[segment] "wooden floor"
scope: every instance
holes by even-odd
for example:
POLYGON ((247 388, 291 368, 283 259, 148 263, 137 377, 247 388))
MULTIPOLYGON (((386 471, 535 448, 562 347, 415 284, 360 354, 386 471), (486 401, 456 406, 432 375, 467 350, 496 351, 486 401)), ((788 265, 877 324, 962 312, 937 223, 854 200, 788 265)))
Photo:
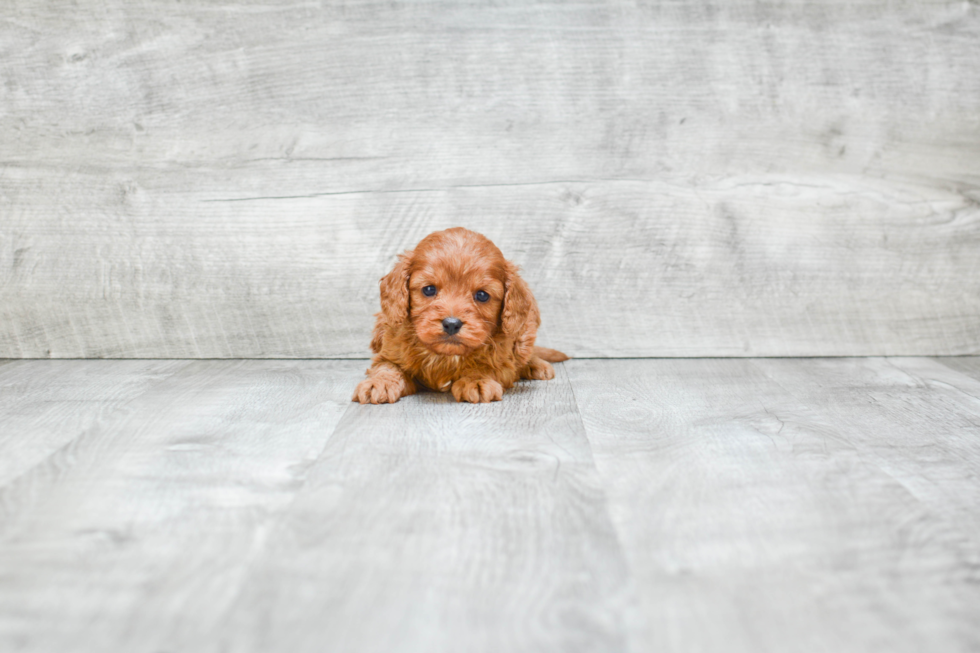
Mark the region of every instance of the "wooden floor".
POLYGON ((207 360, 0 360, 0 651, 330 651, 507 652, 536 651, 977 651, 980 637, 980 358, 797 359, 574 360, 558 366, 555 381, 524 383, 487 407, 457 404, 445 395, 421 394, 391 406, 361 406, 348 401, 365 361, 207 360))

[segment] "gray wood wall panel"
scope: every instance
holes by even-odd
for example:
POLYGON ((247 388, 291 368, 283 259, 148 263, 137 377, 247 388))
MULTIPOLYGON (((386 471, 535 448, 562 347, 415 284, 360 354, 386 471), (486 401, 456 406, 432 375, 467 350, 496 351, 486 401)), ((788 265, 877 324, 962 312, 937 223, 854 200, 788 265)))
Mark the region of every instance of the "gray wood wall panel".
POLYGON ((976 650, 980 643, 975 607, 980 601, 974 562, 980 539, 978 472, 980 468, 980 383, 927 359, 573 361, 566 363, 637 593, 626 616, 632 650, 763 651, 976 650))
POLYGON ((544 310, 542 341, 579 356, 955 354, 980 353, 980 27, 976 3, 932 2, 626 4, 614 2, 470 5, 461 3, 212 3, 29 0, 4 6, 0 34, 0 357, 357 357, 366 355, 379 278, 400 251, 432 230, 460 224, 485 232, 525 268, 544 310))

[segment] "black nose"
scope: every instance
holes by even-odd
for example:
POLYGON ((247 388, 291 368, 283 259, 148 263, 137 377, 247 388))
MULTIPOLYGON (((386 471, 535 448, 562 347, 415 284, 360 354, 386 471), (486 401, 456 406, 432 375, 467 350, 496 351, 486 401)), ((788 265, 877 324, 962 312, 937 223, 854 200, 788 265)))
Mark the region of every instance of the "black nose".
POLYGON ((453 317, 447 317, 442 321, 443 331, 449 335, 454 335, 460 331, 464 323, 459 318, 453 317))

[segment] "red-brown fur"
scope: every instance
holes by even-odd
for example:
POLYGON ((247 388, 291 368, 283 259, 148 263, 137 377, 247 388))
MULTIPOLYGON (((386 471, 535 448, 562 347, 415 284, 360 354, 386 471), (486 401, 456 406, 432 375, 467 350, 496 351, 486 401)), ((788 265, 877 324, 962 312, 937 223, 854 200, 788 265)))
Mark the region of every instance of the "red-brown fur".
POLYGON ((559 351, 533 346, 540 318, 536 301, 515 265, 505 260, 498 248, 482 235, 459 227, 429 234, 414 249, 401 255, 393 270, 380 280, 382 310, 377 314, 371 346, 375 354, 365 380, 358 385, 352 400, 364 403, 392 403, 415 392, 420 384, 437 391, 450 391, 458 401, 485 402, 501 400, 503 392, 519 379, 551 379, 555 374, 550 362, 566 361, 568 357, 559 351), (464 322, 457 336, 449 336, 443 331, 442 319, 455 316, 464 322), (491 299, 483 304, 474 298, 478 289, 489 293, 491 299), (421 289, 430 285, 437 287, 436 296, 426 297, 421 289))

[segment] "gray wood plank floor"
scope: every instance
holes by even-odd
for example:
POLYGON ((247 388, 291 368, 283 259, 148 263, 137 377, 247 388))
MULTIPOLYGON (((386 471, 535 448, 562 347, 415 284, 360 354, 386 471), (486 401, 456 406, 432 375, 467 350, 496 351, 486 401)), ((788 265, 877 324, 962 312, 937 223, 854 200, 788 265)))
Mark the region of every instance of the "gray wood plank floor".
POLYGON ((0 361, 0 650, 7 651, 720 651, 968 651, 980 648, 980 510, 980 358, 574 360, 557 366, 556 380, 521 384, 492 406, 461 405, 442 394, 419 394, 392 406, 362 406, 348 401, 365 361, 181 360, 0 361))

